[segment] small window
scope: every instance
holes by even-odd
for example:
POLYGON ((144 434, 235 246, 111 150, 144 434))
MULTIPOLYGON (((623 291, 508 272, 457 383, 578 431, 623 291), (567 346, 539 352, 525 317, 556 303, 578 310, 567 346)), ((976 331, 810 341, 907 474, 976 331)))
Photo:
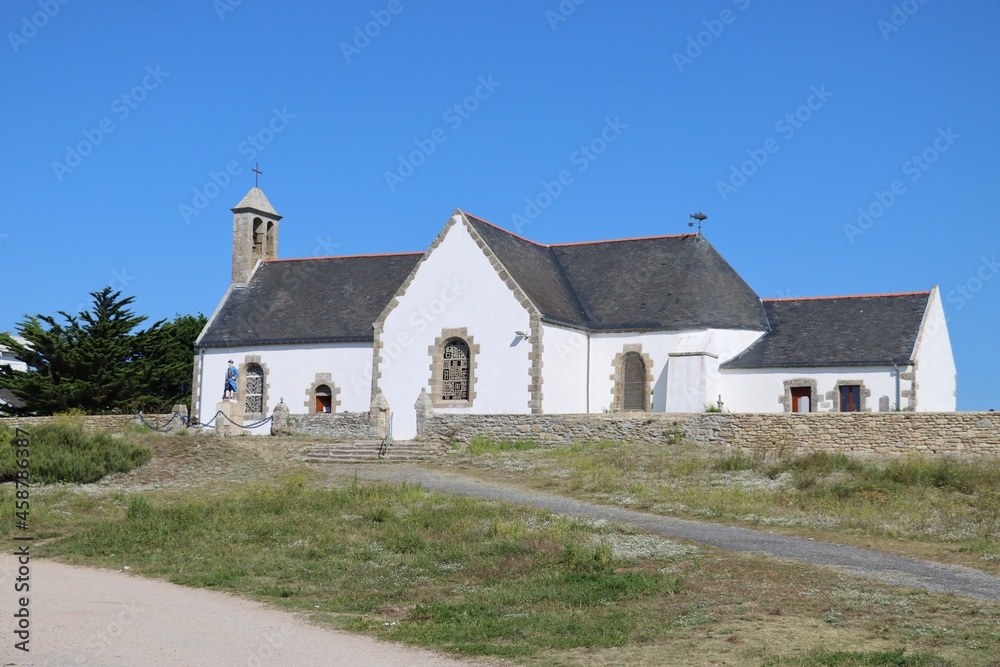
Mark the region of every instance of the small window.
POLYGON ((623 407, 624 411, 646 411, 646 369, 642 359, 638 354, 631 353, 626 356, 624 364, 624 376, 623 407))
POLYGON ((258 364, 250 364, 246 366, 245 395, 245 412, 251 414, 259 414, 263 413, 263 398, 264 376, 262 367, 258 364))
POLYGON ((839 389, 840 391, 840 412, 860 412, 861 408, 861 387, 858 385, 841 385, 839 389))
POLYGON ((330 387, 324 384, 316 387, 315 392, 315 409, 316 413, 328 413, 332 412, 332 393, 330 387))
POLYGON ((442 401, 469 401, 469 347, 463 340, 451 340, 445 346, 443 355, 442 378, 442 401))
POLYGON ((807 412, 812 412, 811 387, 791 387, 792 413, 807 412))

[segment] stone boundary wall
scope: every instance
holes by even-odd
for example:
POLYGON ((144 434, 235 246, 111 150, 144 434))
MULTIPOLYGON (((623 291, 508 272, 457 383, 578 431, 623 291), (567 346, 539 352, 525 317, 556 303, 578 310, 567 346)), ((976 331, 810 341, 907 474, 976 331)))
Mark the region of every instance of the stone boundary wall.
MULTIPOLYGON (((137 415, 133 414, 125 415, 116 415, 57 416, 27 417, 16 417, 0 418, 0 423, 11 428, 20 427, 30 431, 31 427, 55 421, 67 421, 71 423, 82 423, 85 431, 104 431, 114 433, 122 433, 128 430, 132 425, 141 424, 137 415)), ((144 414, 145 419, 152 425, 159 427, 166 423, 174 415, 170 414, 144 414)))
POLYGON ((368 412, 339 412, 335 413, 301 414, 292 414, 288 415, 289 424, 287 428, 295 433, 326 437, 341 440, 351 440, 355 439, 372 440, 380 439, 379 430, 379 425, 376 420, 372 420, 368 412))
POLYGON ((826 452, 865 455, 906 453, 1000 455, 1000 413, 965 412, 947 413, 904 413, 817 413, 797 414, 775 413, 675 413, 536 415, 490 415, 432 414, 419 421, 418 440, 465 445, 476 435, 498 440, 530 439, 546 444, 609 440, 669 444, 681 436, 698 443, 723 445, 752 450, 765 449, 790 453, 826 452))

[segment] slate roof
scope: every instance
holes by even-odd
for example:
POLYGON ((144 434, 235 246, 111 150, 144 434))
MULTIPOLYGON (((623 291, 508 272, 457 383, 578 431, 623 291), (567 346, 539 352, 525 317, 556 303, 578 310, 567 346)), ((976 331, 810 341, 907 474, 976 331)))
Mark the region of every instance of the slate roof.
POLYGON ((471 215, 465 214, 470 223, 548 321, 604 331, 658 330, 663 331, 707 328, 768 330, 768 324, 759 297, 703 237, 698 234, 545 246, 526 240, 471 215))
POLYGON ((230 347, 269 344, 297 344, 343 342, 371 342, 374 338, 372 325, 424 253, 400 254, 268 261, 261 264, 246 287, 233 289, 207 326, 196 345, 207 347, 230 347))
POLYGON ((722 365, 723 369, 738 369, 849 366, 884 366, 910 361, 929 298, 930 292, 900 294, 767 300, 763 302, 772 329, 744 352, 722 365))
POLYGON ((590 327, 590 322, 551 248, 522 238, 466 213, 467 219, 530 299, 548 320, 579 327, 590 327))
POLYGON ((261 189, 256 187, 250 189, 241 201, 232 210, 233 212, 252 211, 256 211, 268 214, 279 220, 283 217, 278 215, 261 189))
POLYGON ((5 403, 14 408, 23 408, 27 404, 7 388, 0 388, 0 402, 5 403))
POLYGON ((553 246, 553 251, 579 298, 593 329, 614 330, 680 330, 705 328, 767 330, 768 324, 759 297, 700 234, 553 246))

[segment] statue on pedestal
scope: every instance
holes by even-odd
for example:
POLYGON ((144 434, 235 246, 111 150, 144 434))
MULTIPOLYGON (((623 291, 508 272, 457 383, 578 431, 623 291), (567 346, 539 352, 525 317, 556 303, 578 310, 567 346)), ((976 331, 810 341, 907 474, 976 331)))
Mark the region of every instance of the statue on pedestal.
POLYGON ((229 360, 226 372, 223 400, 231 400, 235 399, 238 390, 237 385, 237 381, 239 374, 237 369, 234 365, 233 360, 229 360))

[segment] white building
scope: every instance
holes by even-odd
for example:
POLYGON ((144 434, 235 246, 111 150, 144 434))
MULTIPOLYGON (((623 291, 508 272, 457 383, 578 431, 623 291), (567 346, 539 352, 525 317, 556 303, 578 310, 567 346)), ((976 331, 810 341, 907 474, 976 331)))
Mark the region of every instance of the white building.
POLYGON ((260 190, 254 187, 234 210, 233 282, 196 343, 194 414, 210 416, 221 397, 227 360, 232 359, 240 368, 240 397, 249 421, 269 413, 282 397, 292 413, 367 411, 380 391, 393 411, 396 438, 412 437, 416 429, 414 402, 426 391, 436 411, 478 413, 598 413, 609 410, 700 412, 721 402, 726 410, 756 412, 912 410, 947 411, 955 410, 955 369, 939 292, 762 301, 701 234, 545 246, 531 242, 459 210, 452 215, 426 252, 293 260, 277 259, 279 217, 260 190))
MULTIPOLYGON (((27 370, 27 363, 14 355, 11 349, 4 345, 0 345, 0 366, 6 365, 11 367, 12 370, 26 372, 27 370)), ((28 346, 28 341, 22 337, 18 336, 11 336, 17 343, 23 346, 28 346)))
MULTIPOLYGON (((4 345, 0 345, 0 366, 9 366, 12 370, 26 372, 28 368, 27 363, 14 355, 11 349, 4 345)), ((23 401, 14 394, 9 389, 0 389, 0 410, 4 406, 11 406, 17 408, 25 407, 23 401)), ((17 343, 23 346, 28 344, 27 340, 19 336, 12 336, 17 343)))

